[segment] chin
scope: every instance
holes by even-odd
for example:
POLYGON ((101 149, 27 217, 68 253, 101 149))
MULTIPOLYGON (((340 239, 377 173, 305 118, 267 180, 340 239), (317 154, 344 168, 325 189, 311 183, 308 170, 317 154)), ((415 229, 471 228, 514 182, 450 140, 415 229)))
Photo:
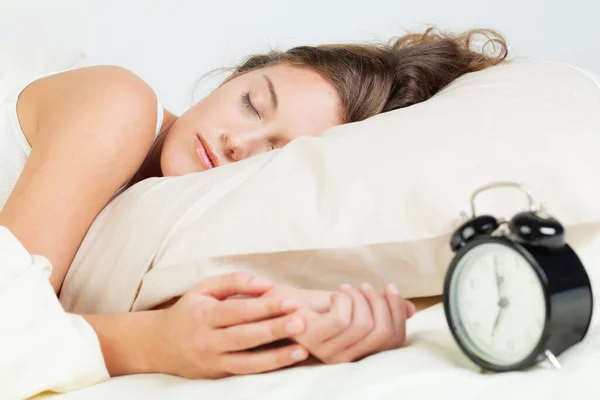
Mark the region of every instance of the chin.
POLYGON ((175 137, 167 137, 163 146, 160 158, 160 168, 163 176, 166 177, 180 176, 192 173, 203 171, 202 167, 198 165, 190 148, 175 140, 175 137))
POLYGON ((161 169, 163 177, 169 177, 180 176, 192 173, 201 172, 203 171, 203 169, 199 169, 196 165, 192 165, 181 157, 176 157, 172 160, 169 159, 169 157, 161 157, 161 169))

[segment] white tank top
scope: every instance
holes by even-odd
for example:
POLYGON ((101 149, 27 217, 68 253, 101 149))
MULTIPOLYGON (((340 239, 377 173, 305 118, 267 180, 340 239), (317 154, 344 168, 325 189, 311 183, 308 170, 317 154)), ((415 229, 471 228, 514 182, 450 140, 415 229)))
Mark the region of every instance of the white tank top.
MULTIPOLYGON (((17 86, 7 94, 0 104, 0 210, 2 210, 16 183, 26 163, 31 151, 31 147, 26 138, 19 123, 17 113, 17 101, 19 96, 23 89, 36 80, 63 71, 58 71, 35 78, 17 86)), ((155 133, 155 140, 159 133, 162 125, 164 115, 164 111, 157 96, 157 121, 155 133)))

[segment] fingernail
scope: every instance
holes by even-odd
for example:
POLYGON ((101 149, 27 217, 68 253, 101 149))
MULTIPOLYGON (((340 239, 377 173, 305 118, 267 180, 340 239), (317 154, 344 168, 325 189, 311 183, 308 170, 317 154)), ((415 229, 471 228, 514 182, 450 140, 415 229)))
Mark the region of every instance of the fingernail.
POLYGON ((297 334, 301 333, 303 329, 303 325, 301 321, 297 318, 294 318, 287 324, 285 328, 288 333, 291 334, 297 334))
POLYGON ((257 289, 263 289, 263 288, 271 286, 271 282, 261 278, 255 278, 251 281, 250 285, 252 288, 257 289))
POLYGON ((291 355, 292 359, 296 361, 300 361, 306 359, 308 355, 308 353, 303 349, 298 349, 294 351, 293 351, 291 355))
POLYGON ((350 289, 353 287, 349 284, 345 283, 340 286, 340 287, 344 289, 350 289))
POLYGON ((360 286, 361 289, 364 290, 371 290, 372 288, 372 286, 368 283, 362 283, 360 286))
POLYGON ((393 294, 396 295, 400 294, 399 293, 398 289, 395 284, 391 283, 390 282, 387 286, 388 291, 393 294))
POLYGON ((285 311, 293 309, 295 309, 298 305, 297 301, 293 299, 286 299, 281 305, 281 309, 285 311))

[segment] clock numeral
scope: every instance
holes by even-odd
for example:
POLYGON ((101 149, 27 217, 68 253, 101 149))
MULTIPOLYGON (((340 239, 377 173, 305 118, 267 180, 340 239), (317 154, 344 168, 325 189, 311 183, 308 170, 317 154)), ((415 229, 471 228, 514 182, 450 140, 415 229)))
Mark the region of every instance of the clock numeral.
POLYGON ((477 279, 475 278, 471 278, 469 281, 469 285, 471 289, 477 289, 479 287, 479 283, 477 279))
POLYGON ((483 272, 487 272, 489 270, 490 266, 489 267, 489 262, 483 262, 481 267, 481 271, 483 272))
POLYGON ((521 257, 519 257, 515 255, 513 261, 514 268, 517 270, 521 270, 523 266, 523 264, 520 258, 521 257))
POLYGON ((496 262, 499 267, 504 265, 505 260, 504 256, 500 256, 502 255, 495 254, 494 257, 495 262, 496 262))

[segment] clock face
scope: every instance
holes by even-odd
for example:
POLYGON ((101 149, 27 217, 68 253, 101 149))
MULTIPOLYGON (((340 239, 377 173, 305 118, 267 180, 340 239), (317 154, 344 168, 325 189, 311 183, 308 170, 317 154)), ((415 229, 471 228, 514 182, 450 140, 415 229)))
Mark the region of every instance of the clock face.
POLYGON ((451 318, 460 342, 473 354, 490 364, 500 366, 510 366, 527 359, 538 345, 544 330, 546 318, 546 303, 542 284, 538 275, 531 265, 519 252, 503 244, 491 242, 479 245, 471 249, 458 261, 451 279, 448 298, 451 318))

